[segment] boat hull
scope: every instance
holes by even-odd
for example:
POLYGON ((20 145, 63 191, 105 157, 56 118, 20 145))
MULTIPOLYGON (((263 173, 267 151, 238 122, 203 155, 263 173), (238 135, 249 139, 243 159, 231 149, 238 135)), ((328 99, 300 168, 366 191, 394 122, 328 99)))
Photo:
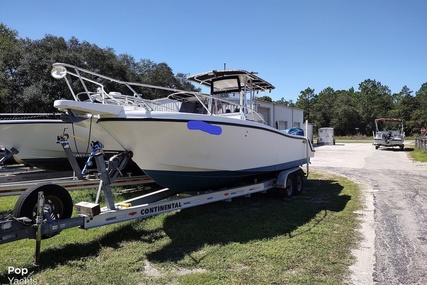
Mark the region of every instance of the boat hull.
MULTIPOLYGON (((45 169, 54 170, 58 170, 71 169, 70 165, 61 144, 57 143, 57 136, 65 133, 69 134, 69 138, 70 148, 76 156, 81 165, 83 165, 91 151, 90 141, 95 140, 105 141, 105 137, 109 140, 115 141, 99 127, 91 129, 57 119, 24 119, 22 120, 0 120, 0 144, 5 148, 10 150, 14 148, 20 152, 13 156, 17 162, 26 164, 45 169)), ((112 151, 123 150, 116 141, 112 146, 108 141, 105 148, 112 151)))
POLYGON ((374 138, 374 144, 376 148, 383 147, 398 147, 403 148, 404 146, 404 140, 400 138, 396 139, 392 139, 394 138, 388 140, 386 139, 374 138))
POLYGON ((185 191, 198 191, 227 186, 249 177, 276 173, 282 170, 305 164, 312 154, 305 138, 286 134, 267 126, 255 122, 194 114, 176 114, 165 113, 153 114, 123 118, 102 118, 97 122, 125 148, 133 152, 133 159, 139 167, 157 183, 172 190, 185 191))

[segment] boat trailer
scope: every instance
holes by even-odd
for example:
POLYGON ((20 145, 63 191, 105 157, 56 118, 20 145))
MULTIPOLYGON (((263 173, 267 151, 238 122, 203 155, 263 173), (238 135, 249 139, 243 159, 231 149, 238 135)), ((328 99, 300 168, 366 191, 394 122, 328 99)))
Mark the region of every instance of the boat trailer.
MULTIPOLYGON (((13 216, 0 217, 0 244, 6 243, 28 238, 36 240, 35 264, 40 264, 40 251, 42 239, 48 238, 58 234, 63 230, 76 227, 87 229, 138 219, 146 218, 164 213, 221 201, 229 201, 233 198, 243 196, 249 197, 254 193, 266 191, 273 188, 279 189, 284 196, 290 196, 302 193, 305 174, 301 167, 294 167, 283 171, 273 178, 260 181, 254 180, 249 184, 243 186, 211 192, 198 193, 187 196, 180 196, 181 194, 166 188, 120 202, 115 202, 112 193, 111 187, 115 185, 126 185, 125 177, 119 177, 120 171, 132 157, 132 152, 125 151, 109 161, 108 166, 102 154, 102 144, 95 143, 93 156, 96 162, 99 179, 94 181, 81 180, 81 186, 79 181, 62 181, 57 179, 53 181, 42 180, 32 184, 22 193, 22 187, 9 193, 9 195, 21 193, 13 212, 13 216), (99 186, 95 202, 79 202, 74 205, 78 216, 72 217, 73 204, 71 196, 67 190, 75 189, 76 185, 83 188, 91 188, 95 183, 99 186), (106 206, 100 207, 99 199, 102 191, 105 198, 106 206)), ((75 172, 80 169, 69 147, 66 138, 58 138, 66 153, 75 172)), ((129 183, 153 182, 147 177, 141 177, 129 183)))

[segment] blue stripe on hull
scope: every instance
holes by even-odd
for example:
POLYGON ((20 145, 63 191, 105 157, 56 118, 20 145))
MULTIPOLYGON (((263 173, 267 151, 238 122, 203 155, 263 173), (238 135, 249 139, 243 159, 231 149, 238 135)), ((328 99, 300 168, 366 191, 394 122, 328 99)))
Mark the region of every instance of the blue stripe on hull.
POLYGON ((173 171, 149 170, 143 170, 149 176, 157 183, 164 187, 170 188, 171 190, 184 192, 212 190, 223 187, 230 186, 243 180, 254 176, 270 174, 274 174, 283 170, 300 166, 306 163, 305 159, 302 160, 290 162, 278 165, 238 171, 207 171, 203 172, 173 171))

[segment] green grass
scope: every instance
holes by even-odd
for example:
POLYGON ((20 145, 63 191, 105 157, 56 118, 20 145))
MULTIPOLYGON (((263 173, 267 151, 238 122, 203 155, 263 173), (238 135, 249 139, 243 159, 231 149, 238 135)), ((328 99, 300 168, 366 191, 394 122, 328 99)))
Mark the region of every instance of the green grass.
MULTIPOLYGON (((89 230, 69 229, 52 238, 42 241, 41 266, 32 266, 35 247, 35 240, 26 240, 0 245, 0 283, 9 283, 7 271, 7 266, 26 267, 30 273, 28 277, 40 284, 324 284, 342 284, 349 274, 348 269, 354 260, 350 250, 357 246, 359 238, 357 230, 360 221, 356 213, 362 206, 359 188, 355 183, 341 177, 318 172, 311 172, 303 195, 285 200, 278 199, 275 193, 257 194, 249 198, 236 198, 231 203, 220 202, 160 215, 146 220, 137 220, 89 230)), ((13 197, 0 198, 0 214, 10 212, 17 198, 13 197)), ((89 191, 76 191, 72 194, 76 203, 93 193, 89 191)))
POLYGON ((422 151, 422 150, 415 148, 415 142, 413 142, 410 144, 405 145, 405 150, 407 150, 410 157, 411 158, 416 161, 423 162, 427 162, 427 153, 422 151))
POLYGON ((417 161, 422 162, 427 162, 427 153, 415 148, 409 154, 411 158, 417 161))

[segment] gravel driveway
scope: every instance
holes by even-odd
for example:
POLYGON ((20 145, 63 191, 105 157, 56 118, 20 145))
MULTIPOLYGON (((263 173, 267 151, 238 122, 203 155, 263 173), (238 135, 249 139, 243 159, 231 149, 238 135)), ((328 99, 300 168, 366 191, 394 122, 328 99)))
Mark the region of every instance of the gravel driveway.
POLYGON ((357 257, 357 262, 351 269, 353 273, 352 280, 353 284, 427 284, 427 163, 413 162, 408 155, 408 148, 403 151, 383 148, 376 150, 371 143, 352 143, 317 147, 315 156, 312 160, 311 168, 343 175, 361 184, 366 200, 366 208, 362 211, 363 217, 362 231, 365 239, 354 253, 357 257))

